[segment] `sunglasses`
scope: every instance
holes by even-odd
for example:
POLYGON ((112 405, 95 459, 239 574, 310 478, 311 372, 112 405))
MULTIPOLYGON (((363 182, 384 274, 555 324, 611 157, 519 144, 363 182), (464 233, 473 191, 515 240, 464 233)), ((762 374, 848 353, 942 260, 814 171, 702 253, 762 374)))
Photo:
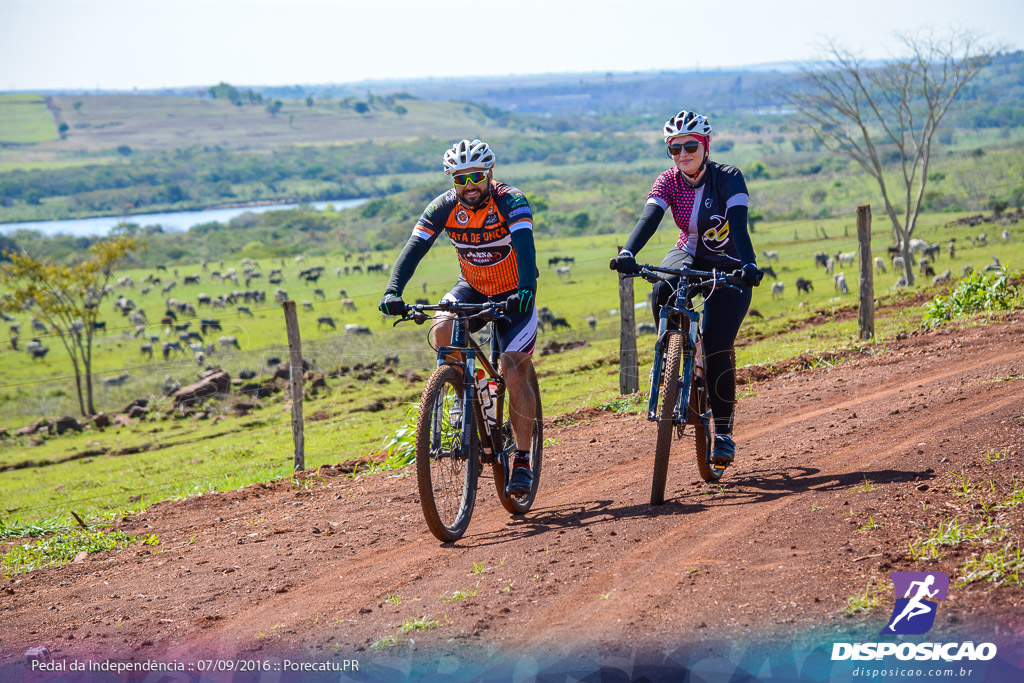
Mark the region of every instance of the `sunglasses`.
POLYGON ((488 172, 485 171, 481 172, 475 172, 457 175, 453 176, 453 182, 455 186, 463 187, 470 183, 474 185, 481 185, 488 176, 488 172))
POLYGON ((700 147, 701 143, 697 141, 687 141, 680 144, 671 144, 667 146, 668 156, 678 156, 684 151, 691 154, 697 152, 700 147))

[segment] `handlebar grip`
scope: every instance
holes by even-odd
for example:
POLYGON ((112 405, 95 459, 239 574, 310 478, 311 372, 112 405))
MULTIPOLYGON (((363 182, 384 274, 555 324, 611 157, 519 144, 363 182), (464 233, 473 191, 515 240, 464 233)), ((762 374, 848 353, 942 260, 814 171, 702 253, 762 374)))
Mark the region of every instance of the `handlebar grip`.
POLYGON ((613 271, 617 269, 615 267, 617 259, 618 258, 611 258, 609 262, 609 269, 613 271))
POLYGON ((727 284, 743 288, 745 287, 743 280, 741 276, 734 273, 730 273, 725 276, 725 280, 727 284))

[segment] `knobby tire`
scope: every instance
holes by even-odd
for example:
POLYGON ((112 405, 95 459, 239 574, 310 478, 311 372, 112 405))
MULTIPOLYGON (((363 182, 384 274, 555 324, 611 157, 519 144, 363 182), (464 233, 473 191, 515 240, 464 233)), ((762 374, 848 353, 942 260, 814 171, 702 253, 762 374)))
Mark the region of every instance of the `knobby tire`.
POLYGON ((454 397, 464 398, 464 384, 462 371, 454 366, 446 365, 438 368, 432 373, 422 393, 417 424, 416 450, 417 478, 420 501, 426 523, 432 534, 443 542, 455 541, 462 537, 468 527, 474 506, 479 472, 479 446, 471 406, 463 405, 461 418, 456 425, 451 425, 450 414, 454 397), (465 421, 470 423, 470 444, 462 444, 465 421))
MULTIPOLYGON (((531 443, 531 467, 533 475, 533 484, 529 493, 523 496, 506 496, 505 491, 505 472, 500 458, 495 458, 492 467, 492 472, 497 494, 502 506, 511 514, 523 514, 531 508, 539 488, 542 463, 543 435, 543 423, 541 399, 535 370, 531 367, 529 382, 536 398, 536 415, 531 443)), ((510 421, 507 419, 503 428, 503 440, 502 447, 507 452, 510 448, 514 450, 515 443, 511 430, 510 421)), ((511 412, 510 403, 506 400, 506 405, 511 412)))
POLYGON ((673 422, 678 390, 678 384, 683 344, 683 331, 667 331, 666 335, 665 356, 662 368, 662 385, 660 395, 660 404, 658 420, 658 429, 651 494, 651 505, 663 505, 672 440, 675 429, 673 422))

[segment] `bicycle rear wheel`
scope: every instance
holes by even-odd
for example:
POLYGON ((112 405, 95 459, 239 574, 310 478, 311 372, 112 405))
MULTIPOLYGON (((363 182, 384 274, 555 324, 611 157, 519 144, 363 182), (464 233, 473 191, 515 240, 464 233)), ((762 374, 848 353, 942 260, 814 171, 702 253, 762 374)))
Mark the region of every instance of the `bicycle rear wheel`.
MULTIPOLYGON (((508 462, 509 458, 495 458, 491 468, 498 497, 503 507, 511 514, 523 514, 531 508, 539 488, 542 464, 543 434, 543 423, 541 399, 535 371, 531 368, 529 381, 536 398, 535 421, 531 439, 530 460, 533 477, 533 484, 530 491, 522 496, 506 496, 505 491, 505 474, 503 462, 508 462)), ((516 447, 510 421, 506 420, 502 428, 502 448, 506 456, 510 456, 516 447)), ((509 412, 513 409, 509 404, 509 412)))
POLYGON ((674 414, 678 391, 678 383, 683 343, 683 333, 679 331, 667 331, 665 343, 665 355, 662 367, 662 384, 660 392, 660 404, 658 420, 658 430, 651 493, 651 505, 660 505, 664 503, 664 497, 669 459, 674 429, 674 414))
MULTIPOLYGON (((704 372, 692 382, 690 400, 690 411, 695 427, 695 452, 699 474, 705 482, 713 483, 718 482, 725 471, 725 467, 715 467, 710 460, 714 437, 714 421, 710 413, 709 400, 709 394, 705 367, 704 372)), ((735 350, 730 350, 733 366, 735 366, 735 350)))
POLYGON ((468 527, 475 502, 479 464, 478 445, 470 407, 464 405, 464 384, 462 371, 458 367, 448 365, 437 368, 430 377, 422 394, 417 425, 416 455, 418 487, 421 505, 427 525, 433 535, 443 542, 455 541, 463 535, 468 527), (464 426, 468 423, 470 436, 469 443, 463 443, 464 426))

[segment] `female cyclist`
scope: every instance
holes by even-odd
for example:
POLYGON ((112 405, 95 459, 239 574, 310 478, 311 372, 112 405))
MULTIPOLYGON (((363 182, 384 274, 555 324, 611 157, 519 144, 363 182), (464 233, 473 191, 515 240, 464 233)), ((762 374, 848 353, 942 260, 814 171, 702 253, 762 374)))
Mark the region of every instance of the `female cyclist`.
MULTIPOLYGON (((663 268, 737 271, 747 289, 717 288, 704 303, 703 332, 710 405, 715 427, 715 437, 712 458, 716 464, 729 465, 735 456, 735 443, 732 436, 735 395, 735 370, 732 351, 734 341, 751 301, 750 287, 759 285, 763 273, 756 266, 755 255, 747 229, 748 195, 743 176, 737 168, 708 160, 713 129, 705 116, 684 109, 666 122, 663 132, 673 167, 660 174, 653 186, 639 221, 615 260, 615 269, 624 273, 639 272, 635 257, 653 235, 669 207, 680 234, 677 243, 661 262, 663 268)), ((678 277, 654 285, 653 296, 655 323, 659 320, 660 309, 670 298, 678 277)))

